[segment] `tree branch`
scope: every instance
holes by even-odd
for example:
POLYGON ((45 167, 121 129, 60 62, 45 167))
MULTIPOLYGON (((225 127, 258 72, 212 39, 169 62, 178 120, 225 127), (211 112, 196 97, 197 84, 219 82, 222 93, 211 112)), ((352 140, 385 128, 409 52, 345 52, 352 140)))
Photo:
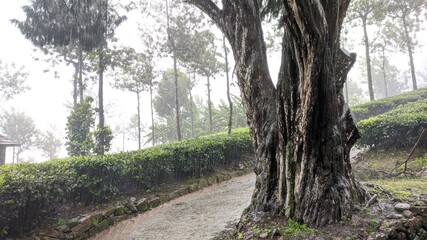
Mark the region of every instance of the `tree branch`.
POLYGON ((194 5, 206 14, 219 26, 220 24, 220 14, 219 14, 221 10, 219 8, 213 1, 209 0, 184 0, 183 2, 194 5))
POLYGON ((402 163, 395 167, 391 172, 392 172, 397 169, 404 164, 405 165, 404 170, 404 171, 397 174, 396 176, 401 175, 399 174, 404 174, 406 175, 407 168, 407 164, 408 162, 411 158, 415 150, 419 145, 425 137, 427 134, 427 128, 423 128, 423 129, 416 143, 409 154, 406 160, 402 163))
POLYGON ((347 79, 347 75, 355 63, 356 61, 356 54, 354 53, 350 53, 346 50, 342 48, 338 53, 337 58, 337 63, 336 68, 337 74, 336 83, 337 89, 343 89, 344 84, 347 79))
POLYGON ((342 26, 347 12, 348 8, 350 4, 350 0, 343 0, 341 3, 339 10, 338 26, 342 26))

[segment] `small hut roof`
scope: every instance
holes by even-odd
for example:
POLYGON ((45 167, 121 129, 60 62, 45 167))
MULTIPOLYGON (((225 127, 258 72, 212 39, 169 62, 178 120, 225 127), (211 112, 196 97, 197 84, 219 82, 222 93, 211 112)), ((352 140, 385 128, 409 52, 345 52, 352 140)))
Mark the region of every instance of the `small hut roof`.
POLYGON ((5 136, 1 135, 0 136, 0 146, 18 146, 22 145, 17 142, 5 136))

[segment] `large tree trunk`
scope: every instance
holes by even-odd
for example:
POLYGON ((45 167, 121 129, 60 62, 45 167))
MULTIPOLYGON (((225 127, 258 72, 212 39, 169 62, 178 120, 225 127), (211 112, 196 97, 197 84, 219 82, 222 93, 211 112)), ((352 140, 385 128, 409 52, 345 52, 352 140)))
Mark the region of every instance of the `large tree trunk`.
POLYGON ((278 84, 278 121, 280 149, 278 153, 279 165, 279 183, 277 205, 279 211, 284 211, 286 215, 300 221, 307 222, 315 226, 322 226, 351 216, 353 203, 363 201, 363 193, 352 175, 349 160, 349 150, 359 136, 351 117, 345 106, 343 94, 343 85, 348 69, 355 61, 338 49, 336 27, 327 26, 313 22, 304 23, 298 22, 297 18, 304 18, 308 13, 301 10, 294 12, 295 18, 287 19, 283 48, 281 73, 278 84), (307 32, 307 26, 313 26, 316 30, 312 32, 307 32), (302 39, 306 48, 299 48, 302 39))
POLYGON ((186 0, 206 12, 221 29, 228 39, 232 48, 236 64, 236 71, 253 143, 256 153, 255 171, 256 175, 256 185, 247 217, 255 216, 260 212, 279 213, 289 218, 315 226, 321 226, 351 216, 353 204, 364 201, 365 193, 363 189, 353 177, 349 160, 350 149, 359 136, 348 109, 345 104, 342 92, 346 76, 356 57, 339 51, 339 32, 349 1, 288 0, 284 2, 285 26, 283 41, 282 63, 277 88, 271 80, 268 69, 266 52, 257 0, 223 1, 223 9, 219 9, 211 0, 186 0))

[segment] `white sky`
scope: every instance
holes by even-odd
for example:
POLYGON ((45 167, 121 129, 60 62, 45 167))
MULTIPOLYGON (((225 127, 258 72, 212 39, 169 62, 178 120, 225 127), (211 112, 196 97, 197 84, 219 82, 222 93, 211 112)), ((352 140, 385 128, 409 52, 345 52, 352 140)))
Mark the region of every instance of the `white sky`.
MULTIPOLYGON (((28 1, 24 0, 2 0, 0 4, 0 31, 3 35, 0 39, 0 59, 5 63, 14 63, 18 66, 24 66, 29 73, 27 82, 32 90, 17 96, 12 100, 0 103, 0 111, 7 110, 12 106, 17 110, 25 112, 34 119, 37 126, 41 131, 54 128, 58 135, 65 141, 64 137, 66 118, 69 114, 68 106, 72 103, 72 80, 73 68, 65 66, 59 66, 50 72, 45 73, 43 70, 51 68, 48 64, 32 59, 38 53, 33 51, 35 47, 27 40, 23 36, 18 29, 9 22, 11 18, 24 19, 25 15, 20 7, 28 1), (54 78, 53 71, 59 71, 59 79, 54 78)), ((122 92, 109 87, 112 80, 107 77, 105 87, 105 103, 107 122, 113 129, 119 125, 128 125, 131 116, 136 113, 136 96, 129 92, 122 92)), ((138 14, 128 15, 128 20, 118 28, 116 35, 119 39, 119 44, 133 47, 137 49, 141 47, 140 36, 138 29, 138 14)), ((218 103, 220 98, 225 99, 225 76, 218 76, 212 83, 212 91, 214 102, 218 103)), ((427 71, 427 65, 426 46, 415 54, 416 66, 417 70, 427 71)), ((149 127, 149 95, 146 91, 141 99, 142 106, 141 110, 145 123, 149 127)), ((269 61, 272 77, 276 79, 280 61, 279 55, 275 54, 269 61)), ((407 60, 403 54, 393 62, 401 68, 407 68, 407 60)), ((118 151, 122 149, 122 141, 121 136, 117 136, 113 143, 112 151, 118 151)), ((201 79, 196 95, 205 97, 206 93, 204 79, 201 79)), ((37 152, 28 151, 21 156, 25 158, 32 157, 38 161, 43 159, 37 152)), ((156 63, 158 69, 171 68, 170 60, 156 63)), ((126 141, 125 150, 136 149, 136 142, 126 141)), ((356 70, 358 66, 354 66, 353 77, 359 77, 356 70)), ((363 48, 357 48, 358 55, 363 56, 363 48)), ((65 146, 63 147, 61 156, 66 156, 65 146)), ((97 93, 97 86, 93 85, 92 92, 97 93)), ((234 86, 233 93, 238 95, 238 89, 234 86)), ((11 155, 8 151, 7 161, 11 161, 11 155)), ((233 54, 228 54, 230 60, 233 54)), ((424 43, 427 44, 423 36, 424 43)))

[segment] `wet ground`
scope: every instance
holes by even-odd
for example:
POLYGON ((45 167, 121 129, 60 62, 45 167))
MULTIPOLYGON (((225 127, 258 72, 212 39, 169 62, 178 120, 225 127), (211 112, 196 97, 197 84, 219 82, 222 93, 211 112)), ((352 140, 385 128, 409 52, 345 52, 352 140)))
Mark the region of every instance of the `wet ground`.
POLYGON ((214 237, 215 235, 236 223, 245 208, 249 205, 255 182, 255 174, 249 174, 244 176, 238 177, 212 186, 176 199, 162 205, 150 211, 131 219, 120 222, 107 230, 90 239, 93 240, 127 240, 154 239, 158 240, 163 239, 173 240, 194 239, 209 239, 214 237))

